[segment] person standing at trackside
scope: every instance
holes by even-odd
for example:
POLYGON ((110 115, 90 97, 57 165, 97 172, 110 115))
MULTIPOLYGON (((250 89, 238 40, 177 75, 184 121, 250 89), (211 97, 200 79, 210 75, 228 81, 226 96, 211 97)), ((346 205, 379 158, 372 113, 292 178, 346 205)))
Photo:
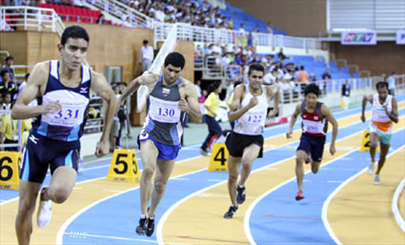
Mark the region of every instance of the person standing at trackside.
POLYGON ((29 245, 32 231, 32 216, 34 212, 36 199, 49 166, 52 174, 50 187, 43 187, 40 193, 40 200, 37 218, 38 227, 43 228, 49 224, 52 213, 52 202, 59 203, 65 202, 70 195, 76 182, 78 165, 80 154, 80 138, 83 133, 86 112, 92 92, 96 93, 108 103, 104 129, 101 138, 97 144, 95 153, 98 158, 108 153, 108 140, 110 128, 117 104, 114 94, 104 77, 82 64, 87 54, 89 43, 89 37, 86 30, 79 26, 70 26, 64 30, 58 49, 61 56, 60 60, 52 60, 39 63, 34 66, 27 84, 20 94, 12 110, 12 119, 26 119, 35 117, 23 157, 20 175, 19 192, 20 198, 15 227, 19 244, 29 245), (38 96, 38 106, 27 106, 31 101, 38 96))
POLYGON ((263 146, 264 140, 262 135, 264 131, 265 119, 276 116, 278 112, 279 93, 279 89, 277 85, 266 86, 262 85, 264 74, 264 67, 257 62, 249 66, 248 77, 248 84, 241 84, 235 88, 233 100, 230 106, 229 121, 235 122, 233 130, 226 140, 226 145, 229 152, 228 167, 229 171, 228 188, 231 201, 231 205, 228 211, 224 214, 224 218, 230 219, 237 212, 239 204, 243 204, 246 198, 245 184, 251 171, 254 160, 263 155, 263 146), (274 109, 267 114, 267 110, 269 102, 272 96, 276 99, 274 109), (238 185, 237 182, 241 166, 242 166, 241 175, 238 185))
POLYGON ((219 94, 221 93, 222 87, 220 82, 215 82, 209 85, 209 94, 205 102, 204 101, 204 106, 205 110, 204 119, 208 127, 209 132, 205 140, 198 151, 201 155, 205 156, 209 155, 207 149, 210 142, 213 136, 218 135, 218 137, 222 135, 222 129, 217 120, 216 121, 217 111, 220 103, 219 94))
POLYGON ((362 106, 362 113, 361 118, 362 122, 365 122, 365 108, 368 101, 372 104, 371 120, 369 129, 370 137, 370 150, 371 162, 368 169, 370 176, 374 171, 376 147, 380 141, 380 156, 374 182, 375 185, 380 185, 380 172, 385 162, 387 153, 389 151, 392 134, 393 122, 398 123, 399 119, 398 116, 397 101, 392 95, 388 95, 388 83, 381 81, 376 84, 377 94, 374 95, 364 96, 362 106))
POLYGON ((342 85, 342 100, 344 105, 344 109, 347 110, 349 106, 350 100, 350 93, 351 87, 348 79, 347 81, 346 79, 345 84, 342 85))
POLYGON ((327 128, 328 120, 332 125, 333 129, 332 134, 332 138, 329 150, 332 156, 336 153, 335 143, 338 131, 338 123, 326 105, 318 101, 318 97, 320 93, 319 87, 315 84, 310 84, 305 87, 305 100, 301 103, 297 104, 295 111, 292 116, 289 130, 286 134, 287 138, 291 138, 293 133, 293 127, 299 115, 301 114, 302 122, 302 134, 300 139, 300 143, 297 149, 296 156, 296 169, 295 169, 298 187, 298 191, 295 198, 297 201, 304 199, 303 192, 303 186, 304 170, 303 163, 311 163, 311 169, 314 174, 318 172, 322 159, 324 146, 326 139, 327 128))
POLYGON ((155 215, 155 211, 165 191, 166 185, 173 170, 176 158, 181 147, 180 140, 183 132, 182 123, 186 112, 195 123, 200 123, 202 119, 195 89, 194 84, 180 77, 185 64, 185 60, 182 54, 175 52, 171 52, 165 59, 163 69, 163 74, 153 74, 147 71, 139 77, 133 80, 122 94, 117 103, 121 105, 128 96, 137 91, 140 85, 147 85, 149 93, 147 107, 147 113, 143 127, 138 136, 138 144, 140 148, 143 170, 140 183, 141 207, 141 216, 135 232, 139 235, 143 235, 152 236, 154 231, 155 215), (152 178, 155 174, 154 181, 152 185, 152 178))
POLYGON ((389 95, 395 96, 395 88, 396 76, 396 72, 395 74, 394 70, 388 78, 387 81, 388 83, 389 95))
POLYGON ((143 40, 143 46, 141 47, 141 51, 139 61, 142 65, 142 72, 148 71, 150 67, 154 58, 154 52, 153 48, 149 45, 148 46, 149 41, 147 40, 143 40))

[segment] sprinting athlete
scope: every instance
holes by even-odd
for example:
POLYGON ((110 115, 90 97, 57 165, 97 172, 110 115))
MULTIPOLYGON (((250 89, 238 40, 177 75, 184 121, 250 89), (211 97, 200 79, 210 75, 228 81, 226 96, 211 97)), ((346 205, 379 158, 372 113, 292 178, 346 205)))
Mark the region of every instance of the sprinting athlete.
POLYGON ((316 84, 310 84, 305 87, 305 100, 301 103, 297 104, 295 111, 291 118, 290 128, 286 138, 291 138, 293 133, 293 127, 297 118, 301 113, 302 123, 302 134, 300 139, 300 143, 297 149, 296 156, 296 168, 295 170, 297 179, 298 189, 297 195, 295 197, 297 201, 304 199, 303 190, 303 185, 304 171, 303 162, 311 163, 311 169, 314 174, 318 172, 322 159, 327 130, 328 120, 332 125, 333 129, 332 134, 332 140, 330 146, 330 152, 332 156, 336 153, 335 142, 338 131, 338 123, 327 106, 320 102, 318 102, 319 88, 316 84))
POLYGON ((375 156, 376 148, 379 141, 381 150, 374 182, 375 185, 381 185, 380 176, 380 172, 385 162, 387 153, 389 151, 392 134, 393 122, 398 123, 398 112, 397 101, 392 95, 388 95, 388 83, 383 81, 376 83, 377 94, 374 95, 364 96, 362 106, 362 113, 361 118, 362 122, 365 122, 365 108, 368 101, 372 104, 372 112, 369 130, 370 136, 370 150, 371 162, 368 169, 369 175, 373 174, 375 165, 375 156))
POLYGON ((49 224, 52 213, 52 202, 59 203, 65 202, 70 195, 76 182, 78 166, 78 162, 80 158, 80 139, 86 119, 85 114, 93 91, 107 102, 107 112, 105 120, 104 130, 96 148, 96 156, 102 156, 108 153, 108 138, 112 121, 116 108, 116 100, 113 92, 105 79, 102 75, 91 70, 82 64, 87 52, 89 44, 89 37, 86 30, 79 26, 70 26, 64 30, 58 49, 61 56, 59 60, 46 61, 35 65, 26 85, 20 94, 12 110, 12 119, 26 119, 35 117, 23 157, 22 168, 20 172, 19 194, 20 196, 18 212, 16 220, 16 232, 19 244, 29 245, 32 231, 32 217, 35 207, 36 199, 49 166, 52 174, 50 186, 42 188, 40 195, 40 200, 37 218, 37 227, 44 228, 49 224), (27 106, 38 95, 38 106, 27 106))
POLYGON ((194 84, 180 77, 185 64, 185 60, 182 54, 176 52, 172 52, 165 58, 163 70, 163 74, 154 74, 147 72, 132 81, 119 99, 118 103, 122 104, 128 96, 134 92, 142 85, 146 85, 149 91, 147 113, 143 127, 138 137, 138 144, 140 148, 143 170, 140 183, 141 207, 141 216, 135 232, 139 235, 143 235, 152 236, 154 231, 155 211, 165 191, 166 185, 173 170, 176 158, 181 147, 180 141, 183 130, 184 116, 186 112, 194 122, 200 123, 202 119, 196 91, 194 84), (155 174, 154 181, 151 180, 155 174))
POLYGON ((228 189, 231 201, 231 205, 223 217, 229 219, 237 212, 239 204, 243 204, 246 198, 246 191, 245 184, 251 171, 254 160, 263 155, 263 145, 264 141, 263 136, 265 122, 266 118, 274 117, 278 113, 279 89, 277 85, 267 86, 262 85, 264 74, 264 67, 259 64, 255 63, 249 66, 248 77, 249 84, 243 84, 236 87, 229 115, 230 122, 235 122, 233 130, 226 140, 226 144, 229 154, 228 168, 229 170, 228 189), (275 108, 267 114, 268 103, 273 95, 275 99, 275 108), (237 185, 240 168, 241 170, 241 176, 237 185))

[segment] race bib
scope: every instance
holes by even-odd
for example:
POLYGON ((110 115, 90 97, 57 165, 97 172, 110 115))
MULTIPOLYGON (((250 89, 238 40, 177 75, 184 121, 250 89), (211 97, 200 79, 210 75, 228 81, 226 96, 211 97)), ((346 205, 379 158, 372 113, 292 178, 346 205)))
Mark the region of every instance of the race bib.
POLYGON ((176 101, 167 101, 156 98, 152 96, 149 97, 150 101, 150 105, 149 112, 151 119, 157 121, 165 123, 176 123, 180 121, 180 116, 181 112, 178 107, 180 102, 176 101))

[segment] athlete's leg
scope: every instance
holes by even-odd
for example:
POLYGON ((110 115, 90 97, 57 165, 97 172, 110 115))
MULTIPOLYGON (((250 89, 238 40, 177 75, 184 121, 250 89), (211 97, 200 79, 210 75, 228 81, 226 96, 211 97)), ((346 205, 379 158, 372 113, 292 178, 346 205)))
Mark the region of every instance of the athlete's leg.
POLYGON ((170 177, 174 167, 175 163, 175 158, 174 160, 158 159, 157 161, 157 165, 156 174, 154 180, 154 188, 152 194, 152 201, 150 207, 149 213, 148 217, 154 217, 154 213, 165 191, 166 187, 166 185, 170 177))
POLYGON ((228 163, 229 176, 228 181, 228 189, 230 197, 232 204, 236 207, 238 207, 238 204, 236 200, 236 196, 237 180, 239 175, 239 171, 241 164, 241 157, 234 157, 230 155, 229 154, 228 163))
POLYGON ((254 160, 256 160, 259 155, 261 147, 256 144, 249 145, 251 146, 246 147, 243 153, 242 160, 242 166, 241 177, 239 181, 239 185, 245 185, 245 183, 247 179, 250 174, 254 160))
POLYGON ((376 175, 379 175, 382 168, 383 168, 386 158, 386 156, 389 150, 390 146, 390 145, 385 144, 381 142, 380 145, 380 157, 378 163, 377 172, 376 170, 376 175))
POLYGON ((153 141, 149 140, 139 142, 141 145, 141 158, 143 166, 143 170, 140 183, 141 207, 141 214, 147 216, 147 209, 151 196, 153 190, 152 179, 155 172, 158 153, 159 153, 153 141))
POLYGON ((370 150, 371 162, 374 163, 375 161, 375 157, 376 149, 378 145, 379 139, 380 141, 380 136, 376 133, 375 132, 371 132, 370 135, 370 150))
POLYGON ((308 155, 305 151, 301 150, 298 150, 296 154, 296 169, 295 169, 297 180, 298 187, 299 191, 303 192, 303 187, 304 169, 303 164, 308 155))
POLYGON ((65 166, 61 166, 56 169, 52 175, 51 182, 49 187, 44 187, 40 194, 41 201, 46 201, 50 200, 56 203, 61 203, 65 202, 70 195, 76 182, 77 177, 77 173, 75 169, 71 167, 65 166))
POLYGON ((36 203, 36 199, 41 186, 41 183, 28 182, 20 179, 19 186, 19 201, 18 212, 15 225, 17 238, 20 245, 25 245, 30 243, 30 236, 33 230, 32 225, 32 216, 34 212, 36 203))
POLYGON ((311 164, 311 171, 315 174, 318 172, 321 162, 316 161, 312 161, 311 164))

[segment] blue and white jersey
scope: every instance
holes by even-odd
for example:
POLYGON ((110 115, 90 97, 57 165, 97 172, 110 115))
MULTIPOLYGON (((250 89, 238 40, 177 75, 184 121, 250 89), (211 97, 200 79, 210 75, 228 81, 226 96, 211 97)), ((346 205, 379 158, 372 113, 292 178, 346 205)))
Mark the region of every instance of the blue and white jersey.
MULTIPOLYGON (((184 113, 179 108, 179 102, 181 98, 179 91, 179 86, 182 80, 181 78, 172 86, 165 86, 162 81, 162 75, 161 75, 152 91, 149 95, 147 103, 147 113, 144 124, 143 129, 145 131, 155 140, 160 143, 168 145, 179 145, 183 131, 182 122, 184 118, 184 113)), ((145 137, 145 135, 141 133, 140 137, 145 137)))
POLYGON ((51 101, 59 101, 63 109, 55 113, 50 113, 37 116, 33 122, 33 126, 32 130, 38 134, 47 137, 51 139, 69 142, 79 140, 83 133, 83 128, 86 120, 85 115, 90 99, 91 72, 89 68, 83 65, 81 71, 81 81, 78 87, 72 88, 67 87, 62 84, 59 79, 59 60, 50 60, 50 71, 45 93, 38 100, 38 104, 41 105, 46 104, 51 101))

